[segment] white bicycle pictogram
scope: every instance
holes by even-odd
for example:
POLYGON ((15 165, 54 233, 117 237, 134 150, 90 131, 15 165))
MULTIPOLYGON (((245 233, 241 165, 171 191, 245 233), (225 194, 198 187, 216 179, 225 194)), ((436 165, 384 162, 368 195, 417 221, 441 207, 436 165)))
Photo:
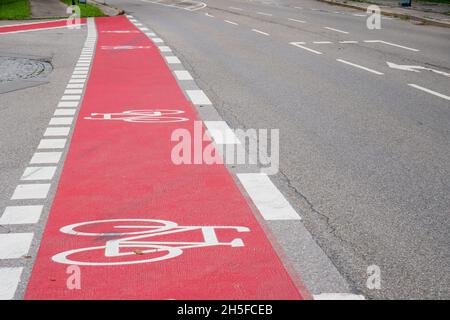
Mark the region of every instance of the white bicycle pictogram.
POLYGON ((162 123, 179 122, 188 121, 189 118, 178 116, 185 113, 185 112, 181 110, 161 109, 143 109, 141 110, 128 110, 118 113, 91 113, 91 115, 87 117, 84 117, 84 119, 89 120, 112 121, 123 121, 127 122, 148 123, 162 123))
POLYGON ((215 231, 227 229, 239 232, 250 232, 249 228, 242 226, 180 226, 176 223, 171 221, 150 219, 111 219, 109 220, 99 220, 79 223, 66 226, 60 229, 62 233, 79 236, 114 238, 106 241, 105 245, 75 249, 62 252, 53 256, 52 261, 64 264, 88 266, 108 266, 134 264, 155 262, 174 258, 182 254, 187 249, 220 246, 241 247, 245 246, 242 239, 236 238, 228 242, 220 242, 215 231), (179 241, 178 238, 174 241, 161 240, 153 239, 160 236, 164 238, 168 235, 178 235, 189 232, 199 232, 203 241, 179 241), (90 233, 89 229, 102 230, 90 233), (75 256, 85 255, 85 259, 75 256), (144 241, 149 238, 155 241, 144 241), (100 261, 102 257, 105 261, 100 261), (115 259, 120 261, 110 261, 115 259), (100 252, 95 254, 96 250, 100 252))

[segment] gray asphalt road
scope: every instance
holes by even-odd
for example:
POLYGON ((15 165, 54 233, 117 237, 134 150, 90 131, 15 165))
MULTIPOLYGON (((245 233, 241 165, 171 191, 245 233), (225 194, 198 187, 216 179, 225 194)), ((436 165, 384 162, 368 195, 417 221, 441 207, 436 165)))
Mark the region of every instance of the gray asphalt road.
POLYGON ((430 70, 408 71, 390 68, 387 63, 419 66, 450 73, 450 33, 448 29, 413 24, 406 21, 383 19, 381 30, 368 30, 362 12, 308 0, 273 1, 208 0, 206 8, 192 12, 166 6, 171 1, 161 1, 157 4, 142 0, 109 0, 108 2, 123 8, 161 35, 213 101, 215 108, 232 128, 280 128, 281 170, 273 179, 283 193, 300 213, 307 229, 352 287, 370 298, 450 298, 449 259, 450 157, 450 99, 450 77, 430 70), (371 290, 366 287, 368 265, 378 265, 381 270, 381 290, 371 290))

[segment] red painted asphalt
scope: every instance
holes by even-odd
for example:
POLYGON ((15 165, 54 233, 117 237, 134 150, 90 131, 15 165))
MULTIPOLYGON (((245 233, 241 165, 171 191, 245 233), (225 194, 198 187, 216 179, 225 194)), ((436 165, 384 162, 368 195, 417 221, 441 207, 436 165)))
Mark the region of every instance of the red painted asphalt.
MULTIPOLYGON (((244 197, 224 165, 174 165, 171 160, 171 150, 174 145, 170 138, 173 130, 183 128, 193 132, 193 121, 199 119, 192 104, 186 99, 158 50, 143 33, 101 33, 107 30, 137 30, 125 17, 97 18, 98 40, 93 66, 57 191, 26 293, 26 299, 301 299, 308 296, 300 292, 271 245, 244 197), (170 116, 189 118, 181 122, 135 122, 116 120, 93 120, 103 117, 92 113, 121 113, 127 110, 152 110, 156 109, 181 110, 179 114, 170 116), (81 289, 68 290, 66 270, 70 263, 80 265, 81 275, 81 289), (145 49, 101 49, 102 46, 141 46, 145 49), (89 223, 81 226, 61 228, 78 223, 89 223), (163 223, 148 220, 170 221, 162 228, 163 223), (139 232, 138 236, 130 238, 130 232, 139 232), (109 221, 92 223, 99 220, 109 221)), ((158 113, 154 112, 149 119, 158 119, 158 113)), ((122 118, 113 114, 112 119, 122 118)))
MULTIPOLYGON (((42 29, 63 27, 67 26, 67 19, 62 19, 62 20, 43 22, 29 23, 19 24, 0 26, 0 33, 9 33, 23 31, 29 31, 42 29)), ((80 23, 82 24, 86 23, 86 19, 82 18, 81 20, 80 18, 80 23)))

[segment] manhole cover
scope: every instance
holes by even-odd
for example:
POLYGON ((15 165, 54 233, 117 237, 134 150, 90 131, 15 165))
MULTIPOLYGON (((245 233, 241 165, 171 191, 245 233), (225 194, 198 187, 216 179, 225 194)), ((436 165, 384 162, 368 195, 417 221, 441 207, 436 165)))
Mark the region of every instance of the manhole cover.
POLYGON ((49 82, 45 79, 53 70, 51 63, 47 61, 47 59, 20 57, 0 56, 0 94, 3 93, 27 88, 36 86, 49 82))
POLYGON ((25 58, 9 57, 0 57, 0 83, 21 80, 27 80, 46 77, 52 70, 52 66, 49 62, 25 58))

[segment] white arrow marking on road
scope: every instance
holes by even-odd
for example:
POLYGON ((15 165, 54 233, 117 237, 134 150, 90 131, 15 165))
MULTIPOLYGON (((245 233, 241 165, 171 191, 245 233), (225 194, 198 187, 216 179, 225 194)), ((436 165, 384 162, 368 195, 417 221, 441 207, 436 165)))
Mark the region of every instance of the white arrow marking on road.
POLYGON ((430 68, 425 67, 421 66, 405 65, 401 65, 389 62, 387 62, 387 63, 390 68, 402 70, 406 71, 419 72, 421 72, 418 70, 424 70, 431 71, 435 73, 440 74, 447 77, 450 77, 450 73, 448 73, 430 68))

